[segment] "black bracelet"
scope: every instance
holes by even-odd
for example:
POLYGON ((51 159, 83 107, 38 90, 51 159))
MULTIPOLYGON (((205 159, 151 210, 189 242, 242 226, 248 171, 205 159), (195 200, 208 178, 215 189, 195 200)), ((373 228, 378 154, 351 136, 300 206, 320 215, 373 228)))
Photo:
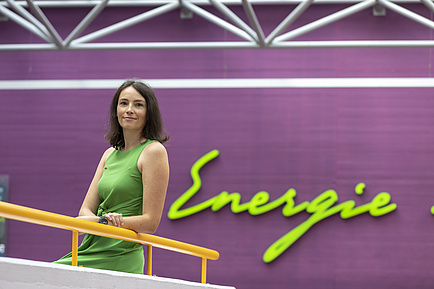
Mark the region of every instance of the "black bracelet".
POLYGON ((99 223, 103 224, 108 225, 108 221, 105 216, 100 216, 99 223))

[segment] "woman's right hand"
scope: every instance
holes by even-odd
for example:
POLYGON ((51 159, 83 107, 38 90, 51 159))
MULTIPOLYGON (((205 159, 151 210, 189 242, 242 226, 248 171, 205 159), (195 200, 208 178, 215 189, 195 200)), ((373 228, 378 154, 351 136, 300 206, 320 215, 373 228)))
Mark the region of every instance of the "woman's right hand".
POLYGON ((124 223, 123 217, 122 214, 116 213, 108 213, 103 216, 109 221, 109 225, 115 226, 118 227, 123 227, 124 223))

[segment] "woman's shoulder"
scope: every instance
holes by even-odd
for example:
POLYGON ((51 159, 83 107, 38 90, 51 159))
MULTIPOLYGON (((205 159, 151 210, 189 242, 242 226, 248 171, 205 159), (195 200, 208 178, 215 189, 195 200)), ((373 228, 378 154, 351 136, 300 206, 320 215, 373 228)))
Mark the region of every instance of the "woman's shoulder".
POLYGON ((116 149, 112 147, 109 147, 111 148, 106 149, 103 154, 102 159, 102 160, 106 161, 108 158, 116 149))
POLYGON ((156 155, 167 154, 167 152, 165 146, 161 143, 157 141, 153 141, 146 145, 147 146, 143 149, 142 154, 147 155, 156 155))
POLYGON ((142 151, 139 158, 139 161, 143 161, 147 159, 154 159, 167 158, 167 152, 165 146, 161 143, 157 141, 155 141, 147 144, 142 151))
POLYGON ((167 163, 168 161, 168 157, 166 149, 163 144, 159 143, 161 142, 155 141, 157 142, 152 142, 147 145, 146 146, 141 153, 138 160, 138 168, 141 173, 143 173, 142 167, 143 168, 153 169, 153 166, 163 163, 167 163))

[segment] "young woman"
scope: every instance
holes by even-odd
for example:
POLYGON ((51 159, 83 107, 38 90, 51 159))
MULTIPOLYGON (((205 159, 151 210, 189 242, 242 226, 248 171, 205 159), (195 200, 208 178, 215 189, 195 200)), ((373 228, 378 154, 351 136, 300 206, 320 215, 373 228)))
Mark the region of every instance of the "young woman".
MULTIPOLYGON (((131 79, 123 83, 116 92, 112 101, 110 111, 110 130, 106 137, 112 147, 106 150, 101 159, 80 210, 77 218, 132 230, 139 233, 155 233, 161 219, 169 177, 169 168, 167 152, 163 144, 169 139, 165 133, 157 100, 152 89, 139 80, 131 79)), ((87 234, 78 249, 78 266, 142 274, 144 267, 144 252, 141 244, 87 234)), ((71 252, 54 263, 71 264, 71 252)))

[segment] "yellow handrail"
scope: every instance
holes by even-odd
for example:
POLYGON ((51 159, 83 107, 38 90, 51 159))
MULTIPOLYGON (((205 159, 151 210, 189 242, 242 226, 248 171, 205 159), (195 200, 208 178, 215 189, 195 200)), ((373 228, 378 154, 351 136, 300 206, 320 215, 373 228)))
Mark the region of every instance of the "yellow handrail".
POLYGON ((76 266, 78 241, 78 232, 86 233, 133 242, 144 244, 148 246, 147 253, 147 274, 152 276, 152 247, 160 248, 195 256, 202 258, 202 267, 201 282, 206 284, 206 259, 216 260, 220 257, 217 251, 170 239, 149 234, 137 233, 131 230, 101 224, 76 218, 35 209, 13 204, 0 201, 0 216, 3 217, 20 221, 69 230, 73 232, 72 251, 73 255, 72 260, 73 265, 76 266))

